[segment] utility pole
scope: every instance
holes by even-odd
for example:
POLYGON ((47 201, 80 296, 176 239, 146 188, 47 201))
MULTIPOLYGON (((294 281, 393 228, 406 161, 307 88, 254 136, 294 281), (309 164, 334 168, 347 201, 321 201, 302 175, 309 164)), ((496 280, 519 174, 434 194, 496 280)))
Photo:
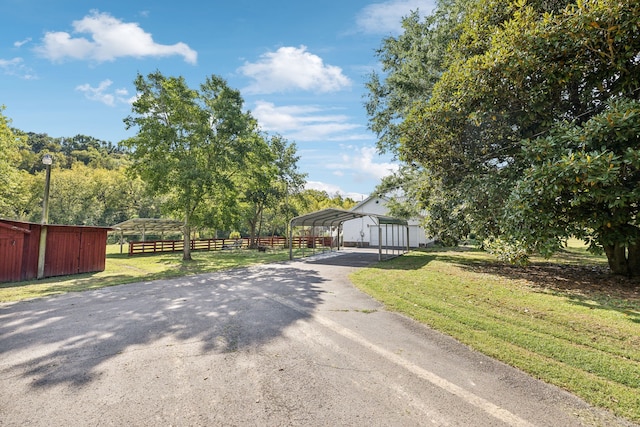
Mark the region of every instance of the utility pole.
POLYGON ((51 168, 53 157, 49 154, 45 154, 42 161, 46 169, 42 216, 39 245, 37 278, 40 279, 44 278, 45 259, 46 251, 47 228, 48 220, 48 205, 50 181, 51 168))

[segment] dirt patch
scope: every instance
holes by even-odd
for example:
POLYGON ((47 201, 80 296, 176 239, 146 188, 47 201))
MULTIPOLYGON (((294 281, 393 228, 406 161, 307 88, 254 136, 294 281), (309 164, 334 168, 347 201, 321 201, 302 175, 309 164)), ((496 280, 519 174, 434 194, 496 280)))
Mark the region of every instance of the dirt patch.
POLYGON ((533 263, 525 267, 521 267, 497 262, 478 265, 469 266, 469 270, 490 274, 502 276, 525 282, 527 285, 549 290, 594 296, 594 294, 605 295, 609 298, 623 299, 640 302, 640 278, 629 278, 611 274, 608 267, 596 266, 571 265, 552 263, 533 263))

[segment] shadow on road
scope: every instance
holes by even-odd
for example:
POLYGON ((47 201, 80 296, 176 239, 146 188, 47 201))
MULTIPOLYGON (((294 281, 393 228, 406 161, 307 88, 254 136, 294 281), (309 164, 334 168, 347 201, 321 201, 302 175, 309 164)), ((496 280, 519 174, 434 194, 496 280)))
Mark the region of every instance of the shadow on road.
POLYGON ((0 377, 7 378, 17 376, 27 377, 33 387, 46 387, 64 383, 74 386, 84 386, 100 376, 99 364, 124 352, 151 345, 162 347, 176 345, 176 341, 186 343, 200 343, 200 352, 234 352, 247 347, 259 345, 281 335, 285 328, 295 322, 306 317, 321 300, 323 292, 318 285, 324 281, 316 271, 297 268, 285 264, 248 268, 162 281, 145 282, 50 298, 0 305, 0 377), (306 310, 292 310, 283 306, 267 296, 275 294, 286 298, 306 310))
POLYGON ((328 265, 348 267, 367 267, 378 262, 378 252, 371 250, 364 250, 353 251, 345 250, 314 255, 304 259, 305 262, 311 264, 328 265))

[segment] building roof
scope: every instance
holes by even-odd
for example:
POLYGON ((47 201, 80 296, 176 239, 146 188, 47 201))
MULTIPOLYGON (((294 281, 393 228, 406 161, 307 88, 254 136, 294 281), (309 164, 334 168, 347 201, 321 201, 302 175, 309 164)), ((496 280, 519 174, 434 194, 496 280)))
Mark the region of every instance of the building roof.
POLYGON ((63 224, 59 224, 51 223, 45 224, 34 222, 25 221, 9 219, 4 218, 0 218, 0 222, 7 228, 20 228, 25 229, 22 231, 27 231, 28 226, 42 226, 46 225, 48 227, 76 228, 93 229, 104 229, 109 230, 113 227, 105 226, 83 225, 63 224), (24 227, 17 226, 16 227, 16 223, 21 225, 24 227))
POLYGON ((0 228, 8 229, 14 231, 18 231, 26 234, 30 234, 31 230, 21 227, 19 227, 10 223, 5 223, 1 218, 0 221, 0 228))
POLYGON ((353 211, 360 210, 364 209, 367 204, 373 200, 378 199, 385 201, 383 202, 387 202, 390 200, 386 197, 381 195, 371 194, 366 198, 359 202, 350 209, 351 210, 353 211))
POLYGON ((169 219, 147 218, 133 218, 112 226, 113 232, 114 233, 125 235, 143 235, 149 233, 154 234, 166 232, 181 232, 184 225, 182 221, 171 220, 169 219))
POLYGON ((294 218, 290 221, 291 227, 300 226, 330 226, 337 225, 343 222, 354 219, 369 216, 379 225, 390 224, 407 225, 407 221, 382 215, 371 213, 351 211, 333 208, 328 208, 303 215, 294 218))

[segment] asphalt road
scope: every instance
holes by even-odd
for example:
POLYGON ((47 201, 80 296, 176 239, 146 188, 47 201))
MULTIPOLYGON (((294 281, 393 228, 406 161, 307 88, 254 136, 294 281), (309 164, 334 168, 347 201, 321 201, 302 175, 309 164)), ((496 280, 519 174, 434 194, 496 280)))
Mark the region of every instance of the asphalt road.
POLYGON ((523 426, 632 425, 593 408, 573 396, 471 350, 452 339, 385 309, 352 286, 347 277, 354 269, 375 262, 375 252, 347 251, 304 261, 295 261, 170 280, 138 283, 55 297, 0 305, 0 425, 5 426, 371 426, 523 426))

